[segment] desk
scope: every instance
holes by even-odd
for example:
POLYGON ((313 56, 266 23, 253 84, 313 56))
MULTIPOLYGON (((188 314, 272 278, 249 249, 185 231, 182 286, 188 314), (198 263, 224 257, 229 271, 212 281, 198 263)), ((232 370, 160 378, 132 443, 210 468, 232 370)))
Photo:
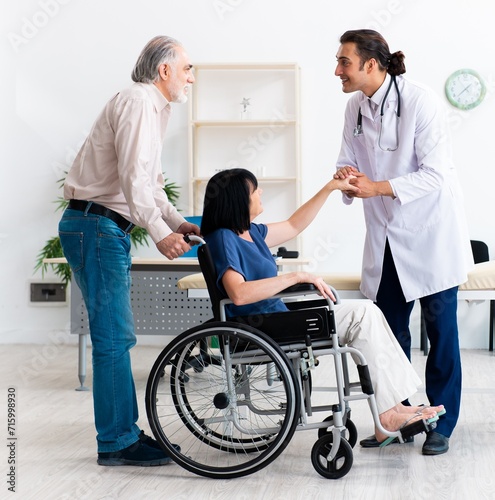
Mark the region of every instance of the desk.
MULTIPOLYGON (((145 258, 133 257, 131 271, 131 301, 136 335, 176 335, 185 330, 201 323, 212 317, 209 298, 188 299, 186 293, 177 289, 176 284, 180 278, 200 270, 199 264, 196 258, 182 258, 171 261, 164 257, 152 258, 145 258)), ((81 385, 75 390, 83 391, 88 390, 84 385, 86 374, 87 339, 89 332, 87 313, 80 289, 73 279, 70 285, 70 333, 79 335, 78 358, 78 377, 81 385)), ((65 258, 45 259, 46 264, 58 264, 67 262, 65 258)))
MULTIPOLYGON (((179 258, 171 261, 164 257, 150 258, 133 257, 131 272, 131 301, 136 335, 168 335, 175 336, 188 329, 204 322, 212 317, 210 300, 207 293, 200 297, 193 297, 189 298, 187 293, 176 286, 179 280, 192 273, 197 273, 200 269, 197 258, 179 258)), ((86 308, 79 288, 73 279, 70 286, 70 333, 79 335, 79 349, 78 374, 80 385, 76 390, 84 391, 88 389, 84 385, 86 374, 86 364, 87 336, 89 332, 86 308)), ((285 267, 302 266, 309 263, 309 259, 278 259, 277 264, 281 270, 285 267)), ((47 264, 63 264, 68 263, 65 258, 44 259, 47 264)))

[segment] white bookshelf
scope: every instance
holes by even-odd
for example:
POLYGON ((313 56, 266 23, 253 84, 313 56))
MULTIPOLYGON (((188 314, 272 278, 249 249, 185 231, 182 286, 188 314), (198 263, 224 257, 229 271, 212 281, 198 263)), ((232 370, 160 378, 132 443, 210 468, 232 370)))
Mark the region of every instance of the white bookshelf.
MULTIPOLYGON (((300 204, 300 70, 296 63, 233 64, 198 64, 194 65, 196 82, 192 87, 189 109, 189 176, 191 180, 189 191, 189 211, 191 215, 201 215, 205 187, 209 178, 220 170, 237 167, 246 168, 255 174, 263 191, 264 212, 257 220, 270 222, 287 218, 300 204), (242 99, 249 99, 248 114, 243 114, 242 99)), ((291 249, 299 249, 299 241, 291 243, 291 249)))

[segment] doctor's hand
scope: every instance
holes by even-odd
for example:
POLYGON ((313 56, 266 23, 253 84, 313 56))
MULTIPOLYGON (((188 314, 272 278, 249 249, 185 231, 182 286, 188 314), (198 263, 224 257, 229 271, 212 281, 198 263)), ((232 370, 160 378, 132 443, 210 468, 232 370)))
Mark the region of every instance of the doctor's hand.
POLYGON ((360 198, 368 198, 378 196, 389 196, 394 198, 392 187, 388 181, 372 181, 364 174, 360 172, 356 172, 354 178, 350 179, 349 182, 352 186, 356 187, 360 190, 348 196, 354 196, 360 198))
MULTIPOLYGON (((336 180, 346 180, 350 182, 350 180, 358 176, 362 175, 356 167, 350 166, 345 166, 338 169, 337 170, 333 177, 336 180)), ((352 198, 357 196, 359 192, 359 187, 357 186, 345 188, 344 186, 338 188, 344 193, 347 197, 352 198)))
POLYGON ((350 166, 343 166, 345 167, 338 168, 336 172, 333 177, 335 178, 333 179, 346 179, 347 177, 357 175, 355 174, 360 172, 359 171, 356 167, 350 166))

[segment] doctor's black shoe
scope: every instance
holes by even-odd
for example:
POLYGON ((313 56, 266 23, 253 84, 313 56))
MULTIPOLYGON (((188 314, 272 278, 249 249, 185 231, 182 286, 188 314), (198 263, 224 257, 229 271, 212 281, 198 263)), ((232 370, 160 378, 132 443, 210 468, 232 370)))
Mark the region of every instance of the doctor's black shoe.
POLYGON ((449 438, 437 432, 432 431, 427 433, 427 436, 422 448, 422 455, 437 455, 442 454, 447 452, 449 448, 449 438))
POLYGON ((122 450, 115 452, 104 452, 98 453, 97 464, 104 466, 118 466, 122 465, 141 466, 154 466, 165 465, 172 462, 171 458, 167 456, 163 450, 154 448, 145 444, 140 439, 137 442, 122 450))

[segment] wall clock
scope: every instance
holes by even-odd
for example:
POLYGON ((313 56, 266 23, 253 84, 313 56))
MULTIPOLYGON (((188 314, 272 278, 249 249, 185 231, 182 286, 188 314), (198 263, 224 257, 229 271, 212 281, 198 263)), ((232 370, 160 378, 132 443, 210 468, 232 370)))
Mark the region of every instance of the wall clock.
POLYGON ((460 109, 465 110, 469 110, 479 105, 484 99, 486 92, 486 86, 481 76, 476 71, 469 69, 460 69, 449 76, 445 84, 445 89, 446 95, 450 103, 460 109))

